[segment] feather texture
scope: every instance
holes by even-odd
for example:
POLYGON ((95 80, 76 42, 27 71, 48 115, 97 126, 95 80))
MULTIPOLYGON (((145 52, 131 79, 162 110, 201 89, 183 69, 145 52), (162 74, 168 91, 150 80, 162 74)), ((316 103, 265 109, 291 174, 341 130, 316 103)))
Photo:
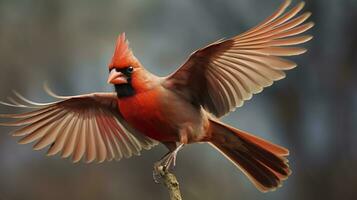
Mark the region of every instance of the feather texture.
POLYGON ((110 161, 114 159, 119 160, 124 157, 128 158, 134 155, 140 155, 141 149, 149 149, 157 144, 157 142, 139 133, 128 125, 124 120, 118 111, 116 93, 96 93, 77 96, 65 97, 56 95, 47 88, 46 91, 54 97, 60 97, 59 101, 52 103, 37 103, 29 100, 18 93, 13 92, 18 99, 8 98, 11 105, 29 108, 34 108, 37 110, 19 114, 0 114, 0 118, 11 119, 16 119, 13 121, 0 123, 3 126, 23 126, 11 135, 22 137, 19 141, 20 144, 26 144, 36 142, 33 147, 34 150, 40 150, 50 145, 47 155, 51 156, 60 153, 63 158, 72 157, 73 162, 78 162, 84 159, 89 163, 95 161, 102 162, 106 160, 110 161))
POLYGON ((303 2, 298 4, 290 10, 286 11, 292 1, 286 0, 277 11, 257 26, 251 29, 246 32, 227 40, 220 40, 212 44, 193 53, 186 62, 175 72, 171 75, 167 77, 163 84, 167 88, 171 89, 181 95, 202 106, 217 117, 221 117, 236 108, 243 105, 243 102, 250 99, 252 95, 260 92, 266 87, 272 85, 274 81, 280 80, 285 77, 284 71, 292 69, 297 66, 294 62, 281 57, 300 55, 305 53, 306 49, 294 46, 311 40, 312 36, 306 35, 300 36, 298 35, 312 28, 314 24, 310 22, 303 24, 312 14, 307 12, 297 16, 304 6, 303 2))

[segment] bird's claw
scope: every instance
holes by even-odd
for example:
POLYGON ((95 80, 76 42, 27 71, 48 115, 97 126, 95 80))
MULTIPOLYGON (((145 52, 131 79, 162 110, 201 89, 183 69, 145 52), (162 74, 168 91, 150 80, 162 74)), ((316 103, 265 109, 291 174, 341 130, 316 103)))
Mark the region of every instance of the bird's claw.
POLYGON ((155 164, 154 166, 153 173, 153 178, 154 182, 158 184, 160 183, 160 179, 162 178, 162 174, 165 169, 164 168, 162 165, 155 164))
POLYGON ((160 183, 160 179, 172 168, 175 167, 176 163, 176 159, 178 151, 183 147, 183 144, 180 145, 173 151, 167 154, 160 160, 154 164, 153 175, 153 179, 155 183, 160 183))
POLYGON ((161 164, 162 163, 158 163, 154 165, 153 174, 153 178, 154 182, 158 184, 161 183, 161 180, 164 175, 165 177, 165 174, 169 171, 169 167, 161 164))
POLYGON ((170 168, 174 167, 176 163, 175 159, 176 157, 175 155, 169 154, 165 156, 164 157, 164 158, 154 164, 153 175, 153 179, 155 183, 160 183, 160 179, 164 176, 164 174, 168 172, 170 168))

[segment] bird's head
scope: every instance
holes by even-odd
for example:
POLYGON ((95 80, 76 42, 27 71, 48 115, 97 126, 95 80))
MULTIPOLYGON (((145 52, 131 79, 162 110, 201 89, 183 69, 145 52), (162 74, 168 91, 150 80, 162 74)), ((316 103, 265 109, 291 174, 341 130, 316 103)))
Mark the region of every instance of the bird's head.
POLYGON ((129 46, 128 42, 125 37, 125 32, 119 35, 117 40, 115 50, 111 61, 109 65, 109 70, 108 83, 114 85, 119 98, 120 97, 130 96, 134 94, 134 90, 132 84, 132 79, 135 74, 141 67, 140 63, 135 57, 129 46))
POLYGON ((115 50, 111 61, 109 65, 109 72, 108 83, 111 84, 115 85, 130 84, 130 83, 132 76, 139 67, 140 69, 140 65, 138 61, 133 54, 129 46, 128 42, 125 38, 125 33, 121 33, 123 34, 120 34, 117 40, 115 50))

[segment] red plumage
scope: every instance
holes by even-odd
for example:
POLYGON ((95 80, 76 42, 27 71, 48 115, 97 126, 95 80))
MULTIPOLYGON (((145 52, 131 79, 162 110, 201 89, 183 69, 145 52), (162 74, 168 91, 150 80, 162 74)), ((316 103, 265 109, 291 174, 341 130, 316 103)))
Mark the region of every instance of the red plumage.
POLYGON ((208 142, 216 148, 245 173, 258 189, 264 192, 274 190, 289 176, 290 170, 285 157, 289 154, 288 150, 245 132, 221 123, 218 119, 241 106, 255 94, 261 92, 264 88, 285 77, 285 71, 296 67, 295 63, 282 57, 303 54, 307 49, 294 46, 308 41, 313 38, 309 35, 299 36, 315 24, 311 22, 303 24, 309 17, 311 13, 305 13, 295 17, 305 4, 300 3, 289 11, 285 12, 291 1, 287 1, 271 16, 257 26, 240 35, 226 40, 220 40, 193 53, 189 58, 177 71, 166 77, 159 77, 147 71, 134 56, 123 33, 118 38, 112 59, 109 65, 108 83, 113 84, 116 91, 112 93, 97 93, 66 97, 56 95, 47 89, 48 93, 60 100, 47 104, 34 103, 16 93, 17 99, 9 98, 11 103, 0 103, 11 106, 36 108, 36 111, 20 114, 1 114, 1 118, 12 118, 17 120, 0 124, 7 126, 24 126, 12 135, 24 137, 18 142, 24 144, 37 141, 33 148, 37 150, 50 146, 48 155, 54 155, 61 152, 62 157, 72 156, 74 163, 84 159, 88 162, 110 160, 139 155, 142 149, 149 149, 160 142, 171 151, 155 165, 167 168, 175 164, 176 152, 186 144, 208 142))
POLYGON ((126 41, 125 33, 121 33, 117 39, 116 46, 112 59, 109 65, 108 65, 110 70, 111 69, 115 67, 124 67, 130 65, 132 61, 133 57, 132 51, 130 50, 129 45, 127 39, 126 41))

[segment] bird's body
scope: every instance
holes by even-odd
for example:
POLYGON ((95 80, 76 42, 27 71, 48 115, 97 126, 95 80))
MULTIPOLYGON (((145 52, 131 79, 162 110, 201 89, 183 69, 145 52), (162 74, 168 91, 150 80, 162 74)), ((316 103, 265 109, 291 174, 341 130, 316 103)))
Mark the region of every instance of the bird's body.
POLYGON ((142 133, 149 137, 162 142, 180 142, 180 132, 187 132, 188 139, 187 143, 198 142, 206 136, 207 128, 208 120, 206 114, 198 107, 193 105, 174 92, 166 88, 162 85, 163 79, 150 74, 150 79, 145 79, 145 78, 149 72, 145 71, 143 74, 144 78, 140 78, 140 72, 135 74, 132 84, 136 95, 127 96, 118 98, 118 107, 125 120, 142 133), (144 88, 140 84, 134 80, 147 80, 144 85, 149 86, 144 88), (181 112, 182 108, 184 108, 185 112, 181 112))
POLYGON ((60 152, 63 158, 71 156, 74 162, 84 159, 88 162, 110 160, 139 155, 142 149, 150 149, 159 142, 165 145, 171 151, 157 164, 167 167, 175 163, 176 154, 182 146, 191 143, 206 142, 212 145, 244 172, 259 190, 264 192, 273 190, 281 185, 291 172, 285 157, 290 153, 287 149, 220 122, 218 119, 239 107, 254 94, 261 92, 264 88, 285 77, 285 71, 294 68, 296 64, 282 57, 297 55, 304 53, 306 49, 293 46, 309 41, 312 36, 296 36, 312 28, 313 22, 302 24, 311 14, 307 13, 295 17, 305 4, 300 3, 289 11, 285 12, 291 1, 287 1, 271 16, 257 26, 242 34, 226 40, 220 40, 194 52, 189 58, 177 71, 166 77, 159 77, 147 71, 133 54, 129 47, 124 34, 119 35, 113 57, 109 65, 109 74, 108 83, 113 84, 115 89, 114 93, 97 93, 66 97, 56 95, 50 91, 47 92, 60 100, 56 102, 43 104, 30 101, 16 93, 17 99, 9 98, 11 103, 0 102, 5 105, 16 107, 34 107, 35 111, 19 114, 0 114, 0 118, 9 118, 17 120, 0 124, 7 126, 24 126, 12 134, 23 137, 18 143, 25 144, 37 141, 33 148, 37 150, 50 146, 47 155, 54 155, 60 152))

